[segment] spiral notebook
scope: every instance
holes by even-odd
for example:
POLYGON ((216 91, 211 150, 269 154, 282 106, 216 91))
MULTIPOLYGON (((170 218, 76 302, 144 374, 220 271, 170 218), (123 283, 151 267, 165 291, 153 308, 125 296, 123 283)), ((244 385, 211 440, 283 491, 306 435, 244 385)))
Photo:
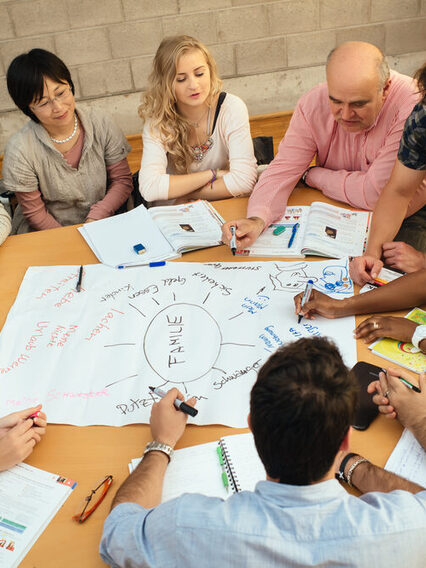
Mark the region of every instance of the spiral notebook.
MULTIPOLYGON (((225 499, 232 494, 244 490, 253 491, 257 482, 266 479, 266 472, 256 450, 252 433, 243 433, 224 437, 217 441, 177 450, 166 471, 163 487, 162 503, 186 493, 199 493, 209 496, 220 497, 225 499)), ((141 460, 133 459, 129 465, 130 473, 134 470, 141 460)))

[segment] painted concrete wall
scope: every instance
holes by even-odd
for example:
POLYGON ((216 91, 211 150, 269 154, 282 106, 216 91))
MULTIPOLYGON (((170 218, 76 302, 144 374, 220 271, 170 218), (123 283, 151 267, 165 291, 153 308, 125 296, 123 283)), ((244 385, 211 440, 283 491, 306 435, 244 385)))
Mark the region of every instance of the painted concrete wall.
POLYGON ((41 47, 55 52, 70 67, 81 105, 98 105, 113 114, 125 133, 132 134, 140 131, 141 124, 137 114, 140 93, 145 87, 153 56, 163 36, 184 33, 195 36, 207 44, 216 58, 225 89, 242 97, 247 103, 251 115, 293 109, 300 95, 315 84, 324 80, 324 62, 329 51, 343 41, 353 39, 369 41, 377 45, 388 55, 391 67, 411 75, 426 59, 426 0, 288 0, 284 1, 228 0, 0 0, 0 152, 4 149, 5 141, 28 119, 15 110, 7 92, 5 76, 6 70, 13 57, 34 47, 41 47))

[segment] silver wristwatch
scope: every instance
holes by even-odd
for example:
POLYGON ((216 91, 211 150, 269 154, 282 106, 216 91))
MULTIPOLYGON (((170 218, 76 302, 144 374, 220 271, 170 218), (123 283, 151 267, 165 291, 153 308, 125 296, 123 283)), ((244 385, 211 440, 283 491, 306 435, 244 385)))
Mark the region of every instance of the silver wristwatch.
POLYGON ((426 339, 426 325, 418 325, 415 329, 415 330, 412 337, 411 342, 414 346, 416 348, 416 352, 420 352, 419 343, 424 339, 426 339))
POLYGON ((174 451, 171 446, 168 445, 157 441, 150 441, 146 446, 144 453, 144 455, 152 451, 159 451, 167 455, 170 461, 173 457, 174 451))

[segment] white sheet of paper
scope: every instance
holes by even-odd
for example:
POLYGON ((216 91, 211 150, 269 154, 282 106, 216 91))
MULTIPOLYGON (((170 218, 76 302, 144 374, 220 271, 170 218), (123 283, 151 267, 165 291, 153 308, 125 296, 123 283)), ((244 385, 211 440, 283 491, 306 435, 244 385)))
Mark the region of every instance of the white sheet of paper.
POLYGON ((78 229, 94 252, 98 259, 108 266, 115 267, 121 265, 144 264, 154 261, 173 258, 177 256, 175 250, 163 235, 144 206, 140 206, 126 213, 107 218, 96 222, 86 224, 78 229), (134 244, 142 244, 146 250, 145 254, 139 255, 133 249, 134 244))
POLYGON ((151 407, 156 397, 150 393, 148 385, 159 386, 166 390, 176 385, 187 397, 196 395, 199 414, 191 422, 198 424, 222 424, 244 428, 249 406, 249 394, 260 366, 279 345, 299 338, 319 335, 333 337, 349 367, 356 363, 356 344, 352 334, 355 325, 354 318, 304 320, 298 325, 294 309, 293 295, 305 289, 307 279, 313 279, 315 288, 338 297, 352 295, 353 289, 348 273, 347 259, 317 262, 183 263, 171 263, 159 268, 139 267, 120 271, 101 265, 87 265, 84 269, 81 293, 75 291, 79 266, 29 267, 0 336, 0 416, 41 402, 50 422, 80 425, 104 424, 116 426, 149 421, 151 407))
POLYGON ((405 429, 402 434, 400 439, 394 449, 385 466, 385 469, 405 478, 426 488, 426 453, 414 436, 409 430, 405 429))

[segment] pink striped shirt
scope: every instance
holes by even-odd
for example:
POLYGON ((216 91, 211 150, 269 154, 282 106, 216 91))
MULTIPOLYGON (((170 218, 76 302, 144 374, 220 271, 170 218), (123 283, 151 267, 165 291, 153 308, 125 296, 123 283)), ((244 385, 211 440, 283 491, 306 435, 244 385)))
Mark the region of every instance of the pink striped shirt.
MULTIPOLYGON (((266 227, 282 217, 290 194, 315 156, 318 167, 309 170, 306 181, 309 186, 319 189, 328 197, 347 203, 357 208, 373 210, 380 193, 390 176, 396 157, 405 121, 419 97, 415 84, 411 78, 392 71, 389 93, 373 125, 368 129, 353 133, 345 131, 334 119, 330 109, 327 84, 319 84, 301 97, 294 112, 288 129, 280 144, 277 154, 254 188, 249 200, 247 216, 263 218, 266 227)), ((410 215, 422 206, 421 192, 417 192, 409 208, 410 215)))

